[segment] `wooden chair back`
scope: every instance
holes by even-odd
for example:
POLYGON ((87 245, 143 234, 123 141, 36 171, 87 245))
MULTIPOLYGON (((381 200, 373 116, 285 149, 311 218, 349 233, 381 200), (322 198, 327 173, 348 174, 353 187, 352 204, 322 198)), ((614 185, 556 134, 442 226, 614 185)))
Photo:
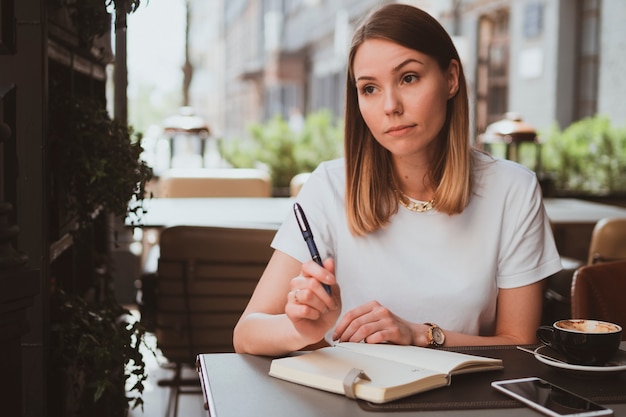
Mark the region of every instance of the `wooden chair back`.
POLYGON ((184 169, 171 169, 164 173, 160 179, 158 196, 165 198, 221 197, 272 197, 272 186, 271 179, 268 173, 259 169, 230 168, 214 169, 184 169))
POLYGON ((233 330, 273 252, 270 244, 276 230, 207 227, 175 226, 164 230, 161 235, 161 249, 157 275, 155 331, 158 347, 170 362, 193 363, 198 353, 234 352, 232 341, 233 330))
POLYGON ((573 318, 592 318, 617 323, 623 327, 622 340, 626 340, 626 260, 606 262, 582 266, 575 272, 572 284, 571 309, 573 318))
POLYGON ((625 259, 626 259, 626 218, 606 218, 599 221, 593 229, 589 252, 588 264, 625 259))

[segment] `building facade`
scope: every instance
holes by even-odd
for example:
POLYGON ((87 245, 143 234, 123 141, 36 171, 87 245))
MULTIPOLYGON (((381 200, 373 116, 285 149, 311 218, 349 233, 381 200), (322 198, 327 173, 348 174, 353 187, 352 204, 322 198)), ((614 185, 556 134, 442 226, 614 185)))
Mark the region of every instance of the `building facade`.
MULTIPOLYGON (((557 123, 562 128, 581 118, 597 114, 607 115, 616 126, 626 124, 626 113, 621 102, 626 92, 626 80, 620 75, 626 67, 626 57, 619 53, 626 45, 626 28, 620 21, 626 14, 626 3, 616 0, 441 0, 437 1, 403 1, 421 7, 438 19, 453 37, 461 54, 470 91, 474 136, 483 132, 486 126, 510 111, 518 112, 525 121, 540 130, 557 123)), ((197 93, 221 98, 209 117, 225 137, 245 135, 245 126, 250 122, 264 121, 276 114, 289 118, 294 111, 305 114, 323 108, 331 109, 338 118, 342 117, 347 53, 351 37, 360 20, 371 10, 392 1, 381 0, 234 0, 223 3, 220 39, 210 44, 210 49, 223 48, 220 60, 212 63, 222 67, 214 72, 222 78, 211 83, 213 89, 197 93)))

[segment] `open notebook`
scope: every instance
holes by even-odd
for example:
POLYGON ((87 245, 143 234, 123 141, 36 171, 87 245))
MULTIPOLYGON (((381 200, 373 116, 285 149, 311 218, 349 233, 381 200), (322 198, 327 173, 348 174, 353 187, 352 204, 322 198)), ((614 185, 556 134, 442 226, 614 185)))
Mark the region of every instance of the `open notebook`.
POLYGON ((353 343, 347 342, 299 355, 273 359, 268 375, 292 382, 376 403, 384 403, 421 392, 449 385, 453 374, 457 374, 502 369, 503 365, 501 359, 496 359, 422 347, 381 344, 353 343))

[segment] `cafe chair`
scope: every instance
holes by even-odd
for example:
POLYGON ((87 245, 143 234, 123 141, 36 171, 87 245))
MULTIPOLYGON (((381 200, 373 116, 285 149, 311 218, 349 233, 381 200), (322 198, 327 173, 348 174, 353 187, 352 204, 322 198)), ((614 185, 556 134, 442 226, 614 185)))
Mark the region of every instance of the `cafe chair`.
POLYGON ((272 184, 270 176, 266 171, 260 169, 236 168, 219 168, 215 169, 203 168, 198 169, 184 168, 174 168, 166 171, 159 180, 159 197, 168 198, 220 197, 272 197, 272 184))
POLYGON ((595 226, 593 230, 590 245, 588 260, 588 264, 617 260, 626 259, 626 218, 606 218, 599 221, 595 226))
POLYGON ((622 334, 622 340, 626 340, 626 303, 623 298, 626 293, 626 260, 598 263, 581 267, 575 272, 572 284, 571 293, 572 305, 571 312, 573 318, 589 318, 612 322, 621 325, 624 330, 622 334))
POLYGON ((593 229, 586 263, 570 258, 562 257, 563 270, 548 278, 544 295, 544 307, 542 323, 548 325, 559 319, 567 318, 571 310, 572 301, 571 296, 572 280, 575 273, 581 266, 604 262, 626 259, 626 218, 604 218, 597 222, 593 229))
POLYGON ((263 271, 273 252, 270 244, 276 230, 264 229, 247 229, 191 226, 177 226, 164 229, 161 235, 159 260, 155 288, 155 331, 157 346, 174 370, 174 378, 159 381, 159 386, 171 386, 166 415, 177 414, 179 395, 192 392, 197 393, 200 385, 198 377, 188 381, 182 378, 183 366, 194 366, 197 354, 204 353, 235 352, 232 341, 234 328, 249 300, 263 271))
MULTIPOLYGON (((197 169, 191 168, 173 168, 166 171, 160 178, 156 187, 156 196, 163 198, 201 198, 206 197, 239 198, 266 198, 272 196, 272 185, 271 178, 267 172, 260 169, 234 168, 219 168, 215 169, 201 168, 197 169)), ((151 243, 144 240, 144 248, 145 256, 142 268, 142 277, 136 284, 139 290, 137 297, 150 296, 145 288, 150 286, 150 280, 155 272, 159 255, 159 234, 153 234, 154 239, 151 243)), ((146 229, 145 233, 155 233, 146 229)), ((140 299, 139 304, 144 304, 140 299)))

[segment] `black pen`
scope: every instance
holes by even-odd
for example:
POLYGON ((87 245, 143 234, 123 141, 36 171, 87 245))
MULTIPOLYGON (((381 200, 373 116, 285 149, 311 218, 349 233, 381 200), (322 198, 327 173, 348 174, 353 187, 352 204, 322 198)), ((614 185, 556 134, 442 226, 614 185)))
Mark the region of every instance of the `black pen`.
MULTIPOLYGON (((294 211, 296 218, 297 222, 302 233, 304 239, 308 246, 311 255, 313 260, 320 266, 324 267, 323 263, 313 238, 313 234, 310 227, 303 210, 301 206, 297 202, 294 205, 294 211)), ((331 294, 331 289, 329 285, 322 283, 323 287, 330 296, 331 294)))

